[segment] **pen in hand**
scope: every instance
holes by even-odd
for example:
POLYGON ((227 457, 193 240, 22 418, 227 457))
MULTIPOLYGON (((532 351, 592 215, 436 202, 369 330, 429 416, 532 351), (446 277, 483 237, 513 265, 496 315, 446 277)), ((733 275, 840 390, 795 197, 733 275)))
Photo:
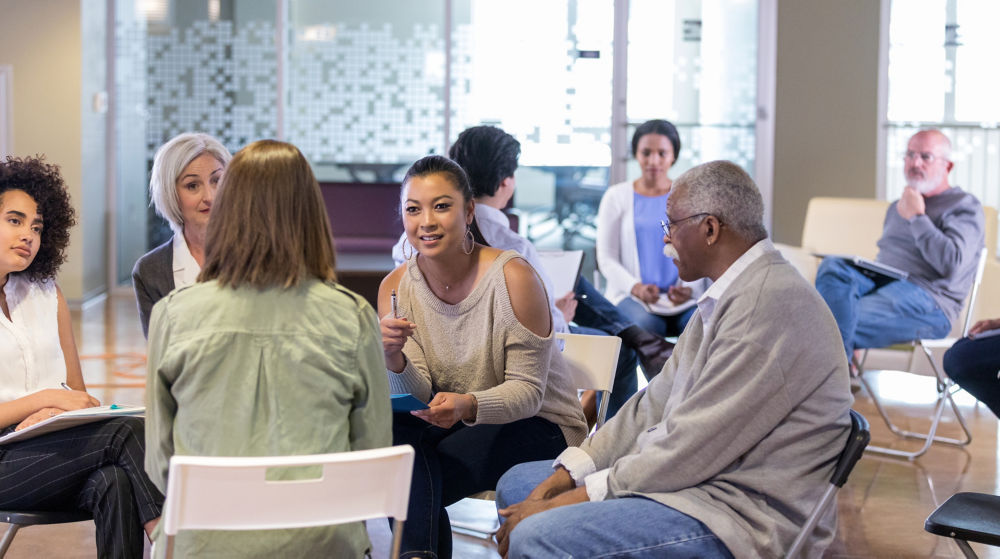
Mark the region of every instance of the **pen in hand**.
POLYGON ((393 318, 398 318, 398 299, 397 294, 394 288, 391 292, 391 306, 392 314, 393 318))
POLYGON ((65 382, 61 382, 61 387, 67 390, 73 390, 72 388, 68 386, 65 382))

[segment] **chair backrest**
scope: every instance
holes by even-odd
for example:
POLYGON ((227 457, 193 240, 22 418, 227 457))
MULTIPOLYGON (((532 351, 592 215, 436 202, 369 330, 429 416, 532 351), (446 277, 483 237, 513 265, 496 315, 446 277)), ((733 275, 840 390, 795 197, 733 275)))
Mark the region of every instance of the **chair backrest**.
POLYGON ((985 244, 991 257, 995 257, 997 253, 998 219, 998 209, 991 206, 983 206, 984 218, 984 222, 985 244))
POLYGON ((844 450, 839 458, 830 482, 838 487, 842 487, 847 480, 856 463, 862 456, 870 440, 870 428, 867 419, 854 409, 849 410, 851 422, 851 431, 844 450))
POLYGON ((171 458, 166 498, 163 513, 163 528, 166 535, 173 536, 180 530, 192 529, 213 530, 256 530, 322 526, 386 517, 404 520, 406 516, 414 452, 408 444, 396 447, 319 455, 264 457, 208 457, 175 455, 171 458), (323 470, 319 478, 274 481, 266 479, 269 469, 318 465, 323 470))
POLYGON ((575 389, 605 391, 598 414, 597 427, 603 426, 608 404, 608 396, 613 386, 622 340, 616 336, 607 336, 561 333, 556 333, 556 338, 565 342, 562 352, 575 389))
POLYGON ((817 197, 810 200, 807 209, 800 246, 807 250, 822 253, 855 255, 874 259, 877 254, 877 240, 881 237, 885 215, 889 205, 887 201, 864 198, 845 198, 817 197))

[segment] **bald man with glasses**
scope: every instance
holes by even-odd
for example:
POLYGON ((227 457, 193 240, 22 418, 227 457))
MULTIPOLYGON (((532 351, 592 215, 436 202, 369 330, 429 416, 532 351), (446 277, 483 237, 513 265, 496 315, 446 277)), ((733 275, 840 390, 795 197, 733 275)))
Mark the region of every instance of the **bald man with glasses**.
POLYGON ((948 175, 953 166, 950 140, 939 129, 920 130, 910 138, 904 157, 904 171, 907 184, 899 200, 892 203, 887 212, 876 260, 908 273, 906 280, 868 275, 843 258, 825 258, 817 272, 816 287, 832 311, 838 325, 849 361, 855 349, 876 348, 920 338, 939 338, 947 335, 960 312, 965 298, 974 280, 978 254, 984 243, 984 217, 980 202, 972 195, 949 184, 948 175))

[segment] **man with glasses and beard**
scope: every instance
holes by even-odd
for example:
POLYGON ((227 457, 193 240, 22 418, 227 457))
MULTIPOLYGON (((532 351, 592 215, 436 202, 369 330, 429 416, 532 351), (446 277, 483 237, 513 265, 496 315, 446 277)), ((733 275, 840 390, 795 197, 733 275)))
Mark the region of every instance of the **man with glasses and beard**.
POLYGON ((871 277, 843 258, 830 257, 821 262, 815 286, 829 306, 837 322, 849 361, 855 349, 876 348, 920 338, 939 338, 948 335, 974 279, 979 251, 984 244, 984 217, 980 202, 971 194, 949 185, 948 174, 953 166, 950 140, 939 130, 920 130, 910 138, 904 157, 904 168, 907 184, 899 200, 892 203, 887 212, 876 261, 907 272, 907 279, 893 279, 877 275, 871 277))

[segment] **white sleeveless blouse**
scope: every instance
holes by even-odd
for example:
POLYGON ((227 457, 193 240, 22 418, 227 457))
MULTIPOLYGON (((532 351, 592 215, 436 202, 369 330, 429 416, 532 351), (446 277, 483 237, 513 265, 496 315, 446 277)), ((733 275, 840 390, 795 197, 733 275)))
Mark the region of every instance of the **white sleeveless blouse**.
POLYGON ((66 379, 66 366, 59 339, 57 290, 54 281, 31 282, 17 274, 11 274, 4 288, 11 319, 0 313, 0 373, 0 401, 7 402, 46 388, 58 388, 66 379))

